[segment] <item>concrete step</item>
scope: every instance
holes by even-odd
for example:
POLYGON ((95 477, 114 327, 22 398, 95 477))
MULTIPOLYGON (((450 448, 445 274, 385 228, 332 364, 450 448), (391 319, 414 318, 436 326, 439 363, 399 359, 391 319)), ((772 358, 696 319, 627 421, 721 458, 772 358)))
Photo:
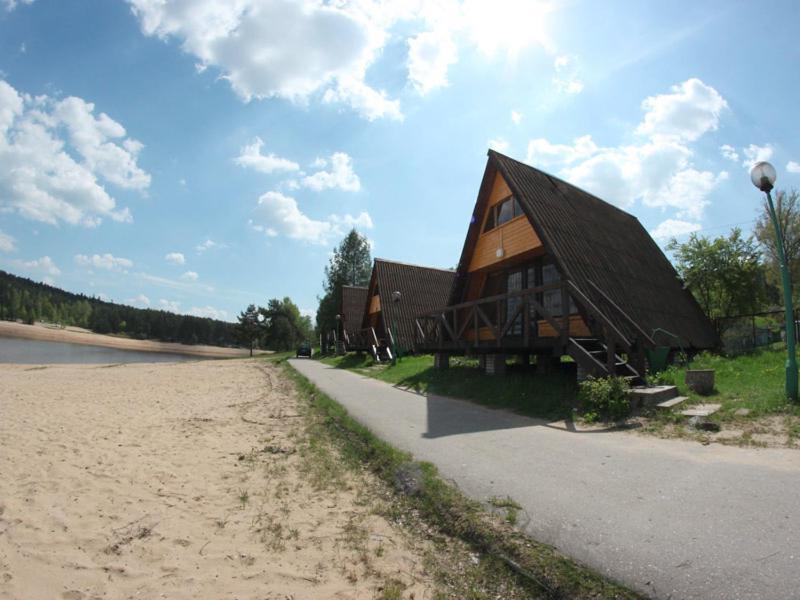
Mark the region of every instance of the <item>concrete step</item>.
POLYGON ((688 397, 682 396, 677 396, 673 398, 659 403, 655 405, 657 409, 662 409, 666 410, 671 409, 678 405, 679 405, 688 400, 688 397))
POLYGON ((632 407, 640 407, 638 406, 650 407, 678 396, 677 386, 637 386, 631 388, 628 392, 628 396, 632 407))
POLYGON ((689 417, 706 417, 718 411, 722 405, 718 404, 699 404, 680 412, 683 415, 689 417))

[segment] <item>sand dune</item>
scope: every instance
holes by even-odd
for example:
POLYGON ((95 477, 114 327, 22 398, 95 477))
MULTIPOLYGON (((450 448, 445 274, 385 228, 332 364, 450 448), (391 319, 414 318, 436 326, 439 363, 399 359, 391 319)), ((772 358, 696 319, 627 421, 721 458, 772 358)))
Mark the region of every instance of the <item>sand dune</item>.
POLYGON ((176 343, 161 342, 153 340, 138 340, 94 333, 88 330, 74 327, 61 328, 45 326, 40 324, 30 325, 6 321, 0 321, 0 337, 13 337, 43 341, 50 341, 92 345, 125 350, 131 350, 147 352, 175 353, 210 358, 223 358, 249 356, 249 350, 238 348, 228 348, 204 345, 188 345, 176 343))
POLYGON ((316 598, 374 598, 391 578, 408 586, 404 597, 431 597, 414 543, 370 511, 364 486, 350 474, 326 481, 328 468, 317 465, 303 425, 302 407, 276 369, 256 361, 211 361, 199 363, 30 367, 0 364, 0 597, 9 598, 316 598))

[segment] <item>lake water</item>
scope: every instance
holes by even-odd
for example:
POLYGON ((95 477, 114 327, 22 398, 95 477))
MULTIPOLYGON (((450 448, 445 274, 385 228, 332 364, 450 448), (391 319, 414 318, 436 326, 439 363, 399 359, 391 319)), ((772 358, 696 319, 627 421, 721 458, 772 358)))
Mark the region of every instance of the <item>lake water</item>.
POLYGON ((106 364, 156 362, 182 362, 203 359, 199 357, 177 354, 171 354, 156 352, 145 352, 117 349, 79 344, 0 337, 0 363, 33 364, 75 363, 84 364, 106 364))

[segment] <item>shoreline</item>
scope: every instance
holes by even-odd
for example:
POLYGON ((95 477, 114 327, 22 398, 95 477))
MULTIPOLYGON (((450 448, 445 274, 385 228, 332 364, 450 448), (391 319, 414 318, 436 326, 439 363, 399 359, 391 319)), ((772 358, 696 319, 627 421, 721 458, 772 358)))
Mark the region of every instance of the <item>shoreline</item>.
MULTIPOLYGON (((69 343, 96 346, 120 350, 160 353, 176 354, 209 358, 234 358, 249 357, 249 350, 241 348, 231 348, 203 345, 190 345, 152 340, 140 340, 94 333, 88 330, 75 327, 56 328, 40 324, 29 325, 8 321, 0 321, 0 337, 16 338, 30 340, 69 343)), ((256 351, 254 356, 264 352, 256 351)))

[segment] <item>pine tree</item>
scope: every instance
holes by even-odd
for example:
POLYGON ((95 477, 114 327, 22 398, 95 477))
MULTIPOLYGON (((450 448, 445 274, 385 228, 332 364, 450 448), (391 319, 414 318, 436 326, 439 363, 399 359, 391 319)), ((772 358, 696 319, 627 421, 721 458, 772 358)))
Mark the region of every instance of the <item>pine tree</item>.
POLYGON ((356 230, 352 229, 335 250, 325 270, 325 280, 323 284, 325 293, 320 302, 316 317, 316 325, 319 333, 324 333, 336 328, 336 316, 341 305, 341 285, 364 286, 368 284, 371 273, 372 265, 369 243, 366 237, 359 234, 356 230))
POLYGON ((251 303, 246 310, 239 313, 236 329, 238 339, 250 349, 250 356, 253 356, 253 348, 256 341, 262 334, 261 328, 259 322, 259 313, 255 305, 251 303))

